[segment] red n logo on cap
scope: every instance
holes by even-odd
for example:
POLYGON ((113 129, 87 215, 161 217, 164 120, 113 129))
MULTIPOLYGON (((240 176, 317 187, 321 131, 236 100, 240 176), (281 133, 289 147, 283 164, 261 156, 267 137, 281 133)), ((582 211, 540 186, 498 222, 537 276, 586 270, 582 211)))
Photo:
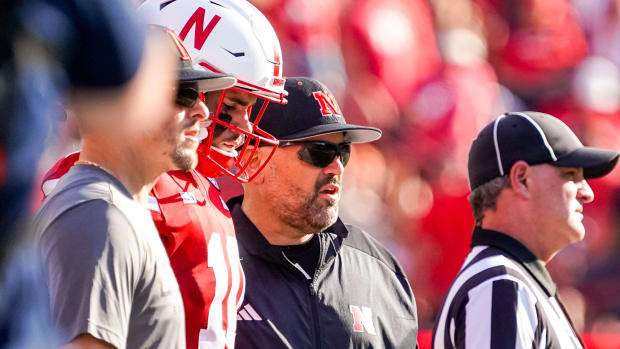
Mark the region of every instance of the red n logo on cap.
POLYGON ((212 18, 205 28, 204 25, 205 9, 200 7, 191 15, 187 22, 180 32, 179 37, 184 41, 191 28, 195 26, 194 35, 194 46, 197 50, 201 50, 206 40, 211 33, 214 28, 221 18, 220 16, 216 15, 212 18))
POLYGON ((322 116, 337 115, 342 116, 342 113, 338 105, 333 97, 328 93, 321 91, 316 91, 312 93, 315 100, 319 103, 322 116))

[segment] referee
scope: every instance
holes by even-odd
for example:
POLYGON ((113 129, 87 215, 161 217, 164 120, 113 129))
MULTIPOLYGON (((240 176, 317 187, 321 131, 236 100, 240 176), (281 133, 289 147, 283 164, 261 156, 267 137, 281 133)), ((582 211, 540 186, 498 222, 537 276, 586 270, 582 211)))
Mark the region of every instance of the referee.
POLYGON ((617 163, 619 154, 614 151, 585 147, 565 124, 551 115, 534 112, 515 112, 501 115, 485 127, 474 141, 469 151, 468 172, 472 193, 469 198, 475 220, 471 250, 446 296, 435 325, 433 336, 433 348, 584 348, 583 344, 558 296, 556 288, 545 267, 555 254, 570 243, 582 240, 585 234, 583 219, 583 205, 593 201, 594 195, 586 180, 607 175, 617 163))

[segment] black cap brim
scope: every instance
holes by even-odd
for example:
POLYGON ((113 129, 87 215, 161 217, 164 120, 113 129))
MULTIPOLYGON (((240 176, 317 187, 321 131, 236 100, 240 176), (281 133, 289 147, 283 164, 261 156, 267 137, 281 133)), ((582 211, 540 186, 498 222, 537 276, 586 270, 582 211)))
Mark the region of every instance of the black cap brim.
POLYGON ((232 87, 238 81, 233 77, 204 70, 188 69, 178 69, 178 80, 181 82, 197 82, 199 91, 202 92, 208 92, 226 89, 232 87))
POLYGON ((346 132, 345 141, 352 143, 365 143, 374 141, 380 138, 382 134, 381 130, 377 128, 371 127, 348 124, 325 124, 321 125, 318 125, 294 134, 288 135, 279 139, 281 140, 292 141, 296 141, 327 134, 346 132))
POLYGON ((611 172, 616 165, 618 161, 620 153, 615 151, 591 147, 582 147, 566 155, 551 164, 558 166, 584 168, 584 177, 587 179, 596 178, 604 176, 611 172))

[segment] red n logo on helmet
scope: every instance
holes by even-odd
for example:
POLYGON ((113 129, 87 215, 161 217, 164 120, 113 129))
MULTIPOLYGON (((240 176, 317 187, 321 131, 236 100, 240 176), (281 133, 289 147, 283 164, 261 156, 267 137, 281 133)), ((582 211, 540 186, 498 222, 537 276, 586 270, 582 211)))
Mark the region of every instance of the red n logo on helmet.
POLYGON ((216 15, 212 18, 205 28, 204 25, 205 9, 200 7, 192 14, 192 15, 187 22, 180 32, 179 37, 184 41, 191 28, 195 26, 194 35, 194 46, 198 51, 202 48, 206 40, 211 33, 215 26, 221 18, 220 16, 216 15))
POLYGON ((322 116, 334 115, 340 115, 341 117, 342 113, 338 105, 333 97, 328 93, 321 91, 316 91, 312 93, 315 100, 319 103, 322 116))

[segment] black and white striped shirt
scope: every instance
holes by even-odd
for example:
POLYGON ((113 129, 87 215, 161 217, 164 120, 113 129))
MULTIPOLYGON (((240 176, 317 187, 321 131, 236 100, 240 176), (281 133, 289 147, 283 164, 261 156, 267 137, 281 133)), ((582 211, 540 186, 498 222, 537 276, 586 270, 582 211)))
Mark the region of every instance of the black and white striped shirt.
POLYGON ((510 236, 494 231, 475 228, 473 233, 472 248, 447 294, 435 324, 432 348, 510 349, 535 348, 563 349, 584 348, 580 338, 576 333, 566 312, 557 297, 556 287, 544 266, 526 247, 510 236))

